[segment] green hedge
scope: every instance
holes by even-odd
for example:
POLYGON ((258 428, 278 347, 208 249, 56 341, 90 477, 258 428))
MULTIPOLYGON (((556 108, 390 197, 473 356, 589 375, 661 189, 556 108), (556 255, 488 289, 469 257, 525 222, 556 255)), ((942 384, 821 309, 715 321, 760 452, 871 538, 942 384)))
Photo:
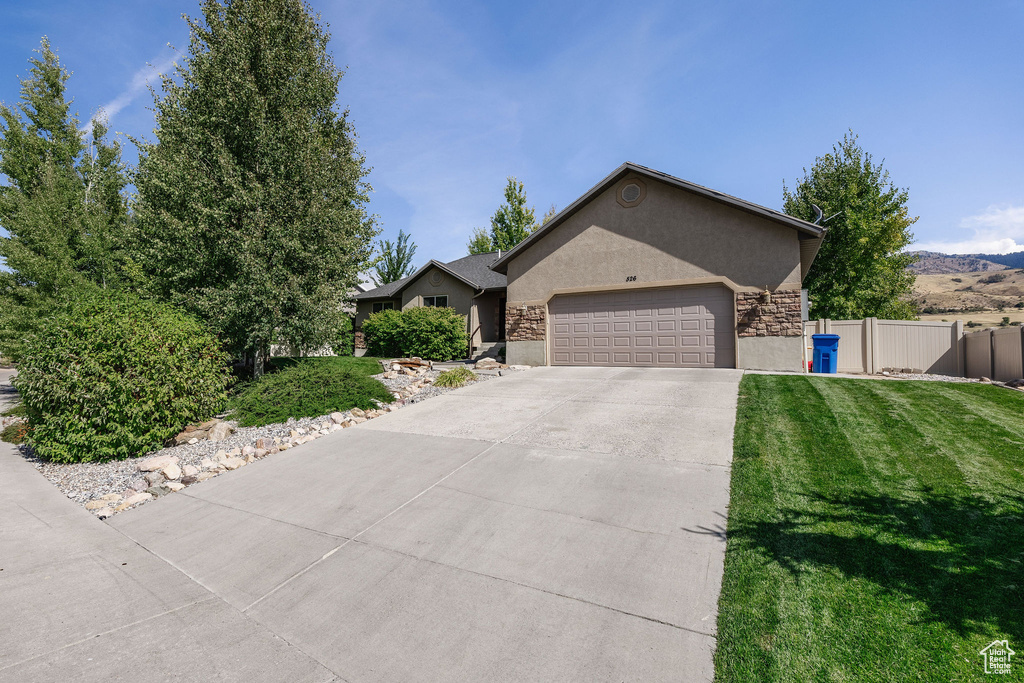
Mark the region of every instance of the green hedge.
POLYGON ((79 300, 44 324, 38 336, 29 340, 12 384, 19 390, 31 427, 27 441, 40 458, 61 462, 100 461, 133 457, 158 447, 188 423, 210 418, 225 406, 230 375, 227 357, 216 338, 200 321, 172 307, 129 295, 105 293, 104 297, 79 300))
POLYGON ((442 361, 465 357, 468 352, 468 341, 466 318, 450 308, 426 307, 417 307, 402 311, 386 310, 370 315, 362 326, 368 355, 387 358, 415 356, 426 359, 442 361))
POLYGON ((353 321, 351 317, 346 316, 342 320, 336 336, 338 337, 331 345, 333 353, 337 356, 352 356, 354 353, 354 336, 353 321))
POLYGON ((354 364, 341 365, 324 359, 312 358, 301 360, 286 368, 264 376, 244 388, 232 401, 233 417, 242 426, 259 426, 286 421, 290 418, 316 417, 357 407, 367 411, 376 408, 376 402, 389 403, 395 399, 383 384, 369 376, 354 364))

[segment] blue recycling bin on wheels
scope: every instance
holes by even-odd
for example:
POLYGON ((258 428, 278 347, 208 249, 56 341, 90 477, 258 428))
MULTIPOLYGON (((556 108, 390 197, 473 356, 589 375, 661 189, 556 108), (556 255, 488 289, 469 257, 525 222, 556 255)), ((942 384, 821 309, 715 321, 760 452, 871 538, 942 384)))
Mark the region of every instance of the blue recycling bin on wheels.
POLYGON ((822 373, 837 374, 838 347, 840 336, 835 334, 812 334, 813 352, 813 361, 812 368, 814 373, 822 373))

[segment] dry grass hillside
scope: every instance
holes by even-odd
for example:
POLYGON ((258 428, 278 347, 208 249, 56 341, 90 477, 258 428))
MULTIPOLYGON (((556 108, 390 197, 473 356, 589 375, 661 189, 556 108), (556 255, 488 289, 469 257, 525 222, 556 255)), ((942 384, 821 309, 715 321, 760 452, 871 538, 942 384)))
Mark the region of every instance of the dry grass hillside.
POLYGON ((914 290, 914 299, 923 320, 934 319, 958 319, 969 320, 989 326, 999 324, 1004 316, 1008 316, 1011 322, 1024 322, 1024 270, 1005 270, 939 274, 917 274, 914 290))
POLYGON ((999 271, 1007 269, 1005 265, 969 255, 953 255, 924 251, 909 252, 918 257, 917 261, 908 268, 920 274, 939 274, 987 271, 999 271))

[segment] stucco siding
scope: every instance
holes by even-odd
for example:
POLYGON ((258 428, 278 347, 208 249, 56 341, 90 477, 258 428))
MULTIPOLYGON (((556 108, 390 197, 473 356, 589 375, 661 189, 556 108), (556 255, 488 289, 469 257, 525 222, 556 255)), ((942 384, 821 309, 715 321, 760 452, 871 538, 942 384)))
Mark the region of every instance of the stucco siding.
POLYGON ((425 272, 415 281, 407 285, 401 293, 403 310, 414 307, 422 306, 422 297, 427 296, 448 295, 448 306, 457 310, 460 314, 468 316, 473 303, 473 296, 477 291, 457 278, 435 268, 431 268, 425 272), (436 279, 435 274, 440 275, 440 279, 436 279))
POLYGON ((774 290, 800 287, 800 248, 796 230, 650 179, 646 181, 646 197, 636 207, 625 208, 615 200, 620 187, 634 179, 627 177, 601 194, 508 264, 508 305, 546 301, 558 291, 582 290, 591 287, 641 287, 692 279, 725 278, 741 288, 774 290))

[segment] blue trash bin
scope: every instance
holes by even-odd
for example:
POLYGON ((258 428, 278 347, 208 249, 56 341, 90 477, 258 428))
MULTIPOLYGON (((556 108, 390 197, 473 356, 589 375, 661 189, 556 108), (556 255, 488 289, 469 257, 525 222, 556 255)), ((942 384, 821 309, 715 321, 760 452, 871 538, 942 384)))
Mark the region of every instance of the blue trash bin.
POLYGON ((813 352, 813 372, 835 374, 837 373, 838 346, 840 336, 835 334, 812 334, 813 352))

